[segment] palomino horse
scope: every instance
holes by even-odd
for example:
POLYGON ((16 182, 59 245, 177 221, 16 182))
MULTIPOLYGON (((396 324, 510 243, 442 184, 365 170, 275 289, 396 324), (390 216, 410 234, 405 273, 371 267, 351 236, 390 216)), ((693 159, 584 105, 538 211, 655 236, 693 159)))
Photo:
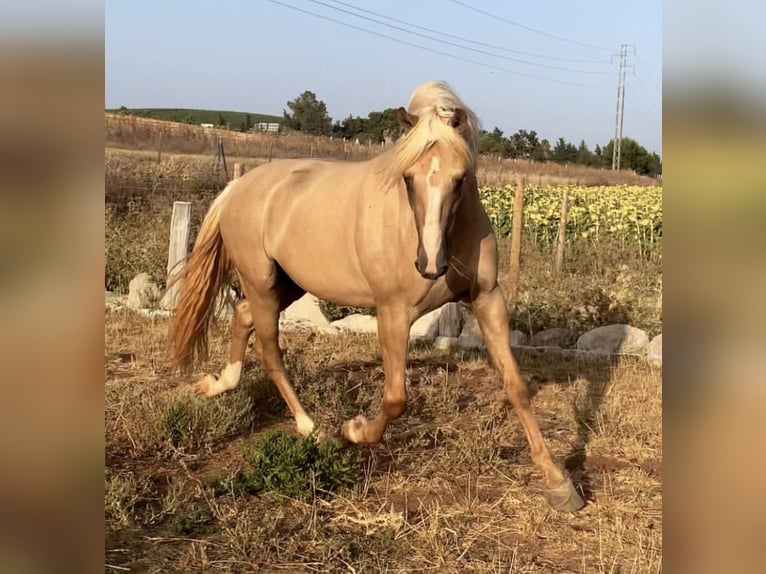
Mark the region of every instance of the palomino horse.
POLYGON ((255 333, 254 353, 288 405, 301 435, 310 434, 315 425, 301 404, 287 376, 278 343, 278 313, 306 292, 340 304, 377 308, 378 332, 385 375, 381 411, 370 421, 361 415, 341 425, 342 437, 353 443, 378 443, 390 421, 402 415, 406 406, 405 365, 410 325, 420 316, 448 302, 461 301, 470 305, 479 323, 488 352, 502 376, 504 389, 523 425, 534 462, 543 470, 546 500, 557 510, 574 511, 585 504, 559 466, 554 462, 530 407, 529 392, 510 350, 508 317, 504 297, 498 285, 496 240, 478 195, 476 173, 478 121, 447 84, 434 82, 417 87, 406 110, 400 107, 396 115, 405 132, 392 148, 368 161, 279 160, 261 166, 229 184, 213 202, 203 222, 193 250, 178 278, 182 280, 178 305, 170 329, 171 356, 179 366, 188 367, 206 350, 208 325, 214 313, 215 300, 234 269, 246 296, 235 304, 229 361, 218 377, 207 375, 195 385, 198 391, 211 397, 238 385, 248 338, 255 333))

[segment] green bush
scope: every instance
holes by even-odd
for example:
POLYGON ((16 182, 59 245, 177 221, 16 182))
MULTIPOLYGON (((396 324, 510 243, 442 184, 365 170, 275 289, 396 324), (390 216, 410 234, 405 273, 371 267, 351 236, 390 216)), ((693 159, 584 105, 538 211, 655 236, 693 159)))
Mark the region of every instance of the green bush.
POLYGON ((236 472, 233 476, 219 482, 216 489, 219 494, 228 492, 243 493, 255 493, 263 491, 274 491, 297 499, 308 499, 315 495, 320 497, 354 485, 360 474, 361 457, 358 450, 344 448, 338 441, 329 440, 318 443, 314 434, 308 437, 296 437, 279 430, 270 430, 260 435, 246 452, 246 458, 249 468, 236 472))

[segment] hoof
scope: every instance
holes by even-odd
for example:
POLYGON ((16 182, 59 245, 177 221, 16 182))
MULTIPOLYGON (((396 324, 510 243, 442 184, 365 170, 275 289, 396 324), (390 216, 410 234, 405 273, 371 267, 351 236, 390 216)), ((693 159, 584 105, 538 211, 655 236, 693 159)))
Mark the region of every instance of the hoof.
POLYGON ((562 484, 557 487, 550 489, 543 490, 543 496, 551 507, 558 512, 574 512, 581 509, 585 506, 585 502, 574 487, 570 479, 566 479, 562 484))
POLYGON ((365 416, 360 415, 352 419, 344 422, 341 427, 341 435, 348 441, 355 444, 365 443, 363 430, 368 423, 368 421, 365 416))
POLYGON ((209 397, 217 394, 215 391, 217 380, 213 375, 207 374, 201 379, 193 385, 194 390, 197 394, 202 395, 209 397))

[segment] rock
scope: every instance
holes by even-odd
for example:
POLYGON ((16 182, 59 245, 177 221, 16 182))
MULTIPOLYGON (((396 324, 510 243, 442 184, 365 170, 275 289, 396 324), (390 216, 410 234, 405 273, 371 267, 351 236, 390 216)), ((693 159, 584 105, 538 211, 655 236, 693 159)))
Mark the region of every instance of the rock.
POLYGON ((438 335, 446 337, 459 337, 463 324, 463 316, 458 303, 448 303, 441 307, 441 311, 438 322, 438 335))
POLYGON ((416 320, 410 328, 410 339, 420 338, 435 339, 439 334, 439 319, 442 312, 442 308, 438 308, 428 313, 427 313, 416 320))
POLYGON ((652 339, 647 348, 647 357, 648 361, 652 366, 660 368, 662 367, 662 334, 659 334, 652 339))
POLYGON ((433 347, 434 349, 444 351, 450 350, 459 346, 459 337, 439 336, 434 340, 433 347))
POLYGON ((536 333, 529 339, 529 345, 533 347, 547 347, 570 348, 574 345, 577 339, 576 333, 566 328, 549 328, 536 333))
POLYGON ((157 285, 152 280, 148 273, 143 272, 135 276, 129 283, 129 293, 125 303, 126 306, 132 309, 137 309, 152 308, 156 307, 161 297, 161 293, 157 285))
POLYGON ((286 320, 301 321, 306 321, 319 326, 328 326, 329 322, 321 310, 319 304, 319 299, 313 295, 307 293, 287 307, 282 313, 282 319, 286 320))
POLYGON ((463 326, 459 338, 459 346, 468 349, 480 349, 484 347, 484 342, 477 318, 471 312, 465 312, 463 316, 464 318, 463 326))
POLYGON ((594 329, 585 333, 577 340, 576 348, 580 350, 603 354, 644 354, 649 342, 647 334, 642 330, 626 325, 609 325, 594 329))
POLYGON ((410 330, 410 337, 414 339, 420 338, 433 339, 439 336, 456 337, 460 335, 463 321, 463 317, 458 307, 458 303, 447 303, 417 319, 413 324, 410 330))
POLYGON ((510 333, 510 340, 509 342, 511 347, 525 346, 528 340, 528 336, 524 332, 517 330, 512 330, 510 333))
POLYGON ((331 322, 330 326, 345 332, 364 333, 377 333, 377 318, 369 315, 353 314, 342 319, 331 322))

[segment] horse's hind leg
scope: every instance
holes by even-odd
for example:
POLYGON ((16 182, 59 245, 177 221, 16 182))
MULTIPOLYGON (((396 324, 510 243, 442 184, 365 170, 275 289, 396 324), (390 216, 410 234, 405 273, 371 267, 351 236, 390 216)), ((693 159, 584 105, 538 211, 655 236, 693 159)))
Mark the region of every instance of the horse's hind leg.
POLYGON ((200 381, 195 384, 195 388, 199 393, 210 397, 236 387, 240 379, 243 362, 248 340, 254 329, 253 320, 249 302, 244 299, 239 299, 234 306, 234 315, 232 321, 232 337, 229 352, 229 362, 221 372, 218 378, 210 374, 205 375, 200 381))
POLYGON ((280 311, 302 293, 298 291, 289 283, 274 281, 273 277, 266 284, 271 286, 258 288, 252 283, 244 281, 245 292, 250 305, 250 309, 257 340, 256 347, 260 352, 260 361, 268 376, 278 389, 295 419, 298 432, 304 436, 310 435, 315 426, 314 421, 308 416, 300 402, 287 376, 278 342, 279 330, 278 321, 280 311))

